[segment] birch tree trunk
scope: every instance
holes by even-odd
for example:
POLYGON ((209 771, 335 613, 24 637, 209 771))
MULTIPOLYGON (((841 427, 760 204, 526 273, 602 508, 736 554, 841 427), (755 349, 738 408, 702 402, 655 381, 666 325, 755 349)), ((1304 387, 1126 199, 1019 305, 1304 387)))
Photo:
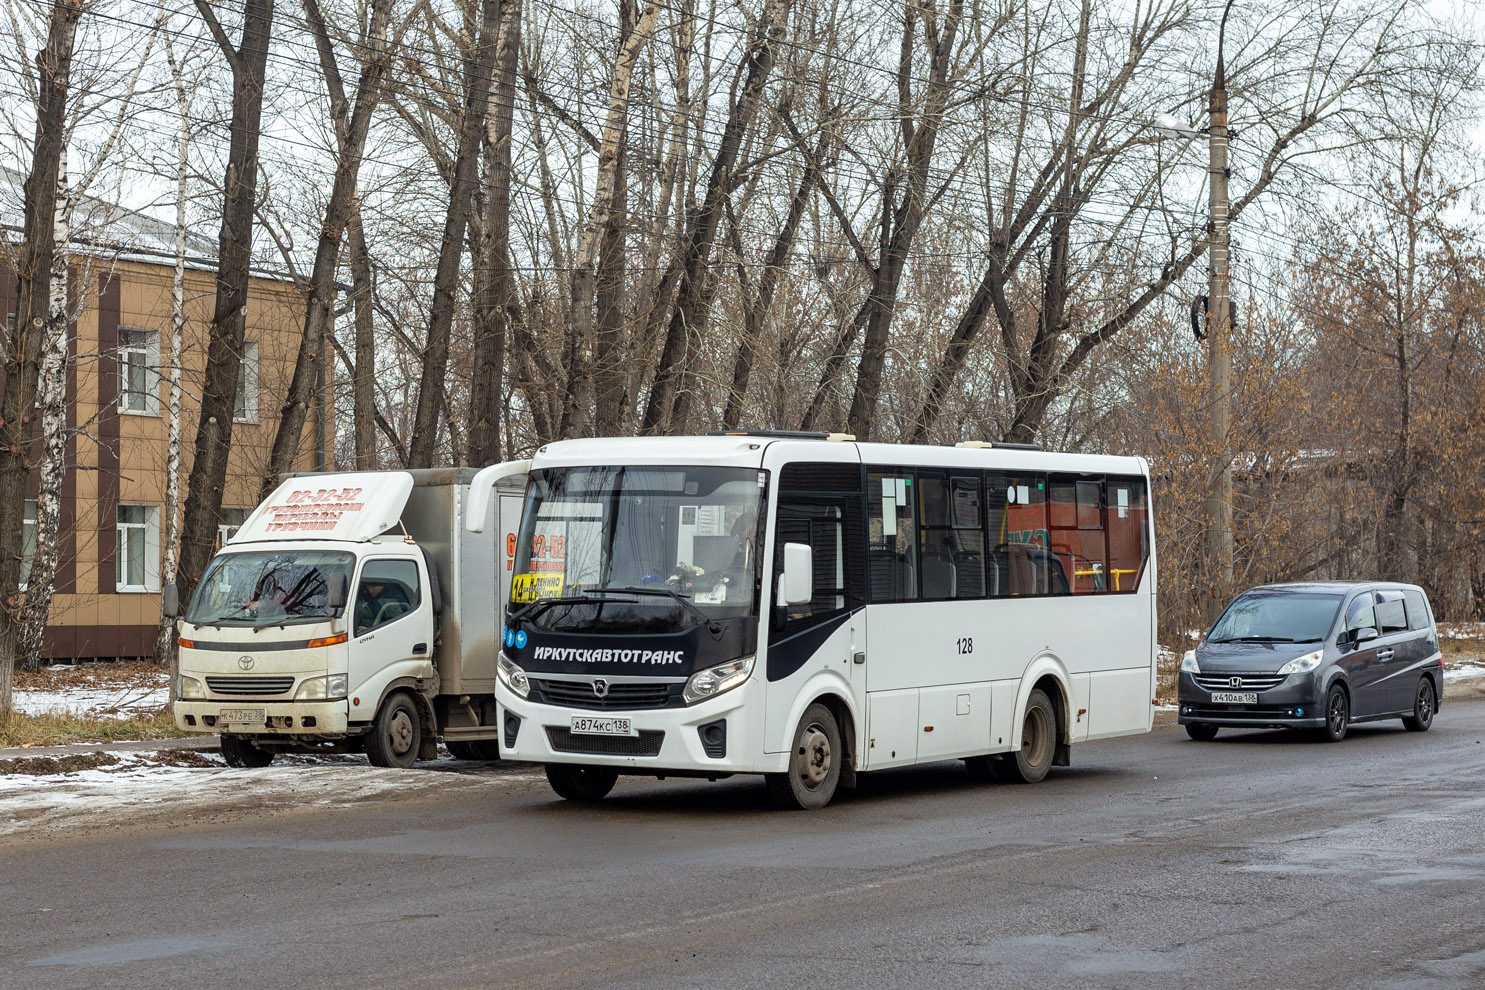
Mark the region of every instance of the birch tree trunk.
POLYGON ((36 538, 20 620, 19 653, 25 669, 39 669, 55 586, 60 538, 60 502, 66 440, 66 378, 69 340, 68 269, 72 199, 68 192, 67 148, 64 143, 59 154, 53 224, 54 247, 50 267, 50 287, 48 311, 43 324, 37 406, 41 421, 41 449, 36 516, 36 538))
POLYGON ((0 718, 11 712, 13 673, 18 654, 21 613, 20 582, 25 493, 30 467, 42 340, 51 302, 51 273, 54 262, 58 175, 66 141, 66 119, 72 56, 81 3, 59 0, 51 9, 46 45, 37 57, 38 85, 32 167, 25 183, 24 216, 18 273, 17 309, 14 326, 4 343, 5 383, 0 402, 0 547, 6 548, 0 555, 0 718))

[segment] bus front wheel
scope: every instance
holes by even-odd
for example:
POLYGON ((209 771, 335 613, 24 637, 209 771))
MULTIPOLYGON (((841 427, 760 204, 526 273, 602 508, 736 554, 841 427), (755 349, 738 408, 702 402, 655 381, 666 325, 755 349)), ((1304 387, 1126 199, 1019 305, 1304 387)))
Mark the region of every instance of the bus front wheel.
POLYGON ((1003 766, 1007 772, 1007 779, 1014 782, 1035 783, 1044 779, 1049 772, 1056 749, 1057 720, 1054 708, 1048 696, 1041 689, 1034 689, 1029 696, 1023 721, 1021 748, 1008 756, 1003 766))
POLYGON ((771 798, 778 807, 795 810, 814 810, 825 807, 832 799, 839 781, 842 760, 844 755, 839 728, 831 711, 824 704, 814 703, 805 710, 796 729, 787 772, 766 775, 766 782, 771 798))
POLYGON ((569 801, 594 802, 601 800, 611 791, 617 780, 617 771, 607 767, 560 764, 546 764, 545 771, 550 785, 556 794, 569 801))

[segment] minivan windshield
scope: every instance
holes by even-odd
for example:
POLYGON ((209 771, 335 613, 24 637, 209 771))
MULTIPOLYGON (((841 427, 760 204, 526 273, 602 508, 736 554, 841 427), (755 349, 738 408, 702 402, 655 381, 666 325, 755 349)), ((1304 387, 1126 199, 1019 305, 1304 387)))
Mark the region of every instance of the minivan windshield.
POLYGON ((348 583, 354 564, 354 555, 343 552, 285 552, 239 552, 219 554, 211 563, 196 592, 185 618, 192 625, 266 626, 326 620, 336 614, 328 605, 329 578, 332 573, 343 573, 348 583))
POLYGON ((534 470, 514 560, 511 610, 543 602, 529 612, 531 623, 541 629, 571 631, 675 632, 700 622, 752 614, 759 573, 761 476, 757 469, 686 466, 587 466, 534 470))
POLYGON ((1221 616, 1206 638, 1207 643, 1234 642, 1313 642, 1322 640, 1330 630, 1343 597, 1333 594, 1262 591, 1246 593, 1234 601, 1221 616))

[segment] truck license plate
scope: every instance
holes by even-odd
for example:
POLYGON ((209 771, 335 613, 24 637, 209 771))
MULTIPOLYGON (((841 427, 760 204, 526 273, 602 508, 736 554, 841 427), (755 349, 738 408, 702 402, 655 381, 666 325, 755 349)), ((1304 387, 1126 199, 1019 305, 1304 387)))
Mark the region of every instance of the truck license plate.
POLYGON ((1257 693, 1232 693, 1211 693, 1211 702, 1219 704, 1257 704, 1257 693))
POLYGON ((218 722, 235 723, 262 724, 266 722, 266 709, 224 709, 219 712, 218 722))
POLYGON ((639 732, 631 727, 631 718, 599 718, 579 716, 571 716, 570 731, 575 734, 591 734, 596 735, 638 737, 639 732))

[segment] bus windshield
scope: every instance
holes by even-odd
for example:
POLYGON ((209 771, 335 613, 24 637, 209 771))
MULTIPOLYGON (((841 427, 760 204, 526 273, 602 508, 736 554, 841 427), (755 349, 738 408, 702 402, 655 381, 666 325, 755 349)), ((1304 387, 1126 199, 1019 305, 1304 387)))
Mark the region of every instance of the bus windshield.
POLYGON ((194 625, 226 625, 259 626, 321 621, 335 616, 328 603, 329 576, 333 573, 344 573, 348 584, 355 557, 348 552, 313 552, 244 552, 220 554, 212 561, 195 594, 185 620, 194 625))
POLYGON ((511 609, 549 599, 551 606, 531 611, 531 620, 538 628, 566 631, 606 629, 639 632, 672 632, 697 622, 752 614, 759 574, 759 521, 763 476, 757 469, 673 466, 587 466, 534 471, 514 561, 511 609))

